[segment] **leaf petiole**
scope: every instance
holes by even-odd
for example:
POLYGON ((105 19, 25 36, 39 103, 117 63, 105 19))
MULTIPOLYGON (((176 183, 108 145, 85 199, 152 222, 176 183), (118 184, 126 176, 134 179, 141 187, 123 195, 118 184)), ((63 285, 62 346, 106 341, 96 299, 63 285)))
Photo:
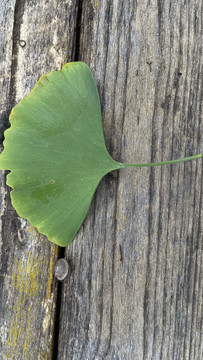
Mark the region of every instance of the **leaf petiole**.
POLYGON ((132 167, 150 167, 162 165, 172 164, 182 162, 188 161, 196 159, 201 158, 202 154, 200 153, 193 156, 183 158, 174 160, 159 162, 155 163, 151 163, 133 164, 121 164, 123 168, 132 167))

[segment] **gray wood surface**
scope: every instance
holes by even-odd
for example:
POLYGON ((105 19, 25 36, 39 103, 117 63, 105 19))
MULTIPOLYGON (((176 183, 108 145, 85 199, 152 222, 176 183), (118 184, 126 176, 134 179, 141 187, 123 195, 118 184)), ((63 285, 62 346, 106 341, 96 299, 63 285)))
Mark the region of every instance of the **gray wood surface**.
MULTIPOLYGON (((24 360, 49 359, 53 357, 53 349, 55 345, 56 329, 57 285, 54 275, 54 266, 58 256, 58 251, 56 246, 48 242, 46 238, 38 234, 36 230, 31 227, 28 222, 18 216, 11 206, 8 188, 5 184, 5 174, 0 171, 0 210, 1 214, 0 243, 0 359, 24 360)), ((37 81, 39 76, 54 69, 60 69, 63 63, 71 59, 73 48, 75 32, 76 10, 75 1, 63 1, 59 3, 54 0, 49 2, 43 1, 38 2, 20 0, 12 1, 1 1, 0 22, 1 27, 0 40, 1 44, 0 59, 1 88, 0 111, 1 141, 3 137, 3 131, 8 125, 8 117, 10 109, 27 94, 37 81)))
MULTIPOLYGON (((24 220, 18 217, 10 204, 9 191, 5 184, 5 174, 1 173, 0 202, 1 219, 0 260, 0 343, 2 359, 119 360, 165 359, 170 360, 198 360, 203 358, 202 325, 202 289, 203 281, 202 258, 202 160, 192 162, 148 169, 127 169, 107 175, 100 183, 87 216, 73 243, 65 251, 65 256, 71 265, 71 275, 59 287, 54 278, 53 271, 55 260, 63 253, 51 244, 24 220)), ((60 69, 64 61, 84 60, 91 68, 95 76, 101 100, 105 138, 110 153, 118 161, 133 163, 166 160, 192 155, 202 151, 202 91, 203 87, 202 60, 202 0, 186 1, 134 1, 129 0, 97 1, 90 0, 76 1, 34 1, 16 0, 3 3, 3 10, 0 15, 1 35, 0 71, 2 95, 0 100, 1 132, 7 126, 9 111, 35 84, 39 76, 53 69, 60 69)))

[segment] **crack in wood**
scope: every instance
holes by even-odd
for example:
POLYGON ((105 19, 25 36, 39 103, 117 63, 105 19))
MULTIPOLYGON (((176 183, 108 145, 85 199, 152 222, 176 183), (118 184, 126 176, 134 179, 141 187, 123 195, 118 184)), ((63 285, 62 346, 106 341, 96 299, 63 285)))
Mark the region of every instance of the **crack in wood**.
MULTIPOLYGON (((62 301, 62 295, 63 285, 61 281, 58 281, 57 286, 56 306, 54 323, 53 346, 53 352, 52 350, 51 358, 52 360, 56 360, 58 357, 59 338, 60 324, 60 316, 62 301)), ((58 248, 58 259, 66 257, 65 256, 65 248, 59 247, 58 248)))
POLYGON ((76 5, 77 9, 76 30, 75 28, 75 44, 73 47, 74 50, 73 61, 79 61, 80 57, 80 46, 81 28, 82 13, 83 7, 83 0, 78 0, 76 5))
MULTIPOLYGON (((60 320, 60 316, 62 301, 62 295, 63 287, 62 282, 58 281, 57 287, 56 308, 54 325, 53 346, 52 356, 52 360, 56 360, 58 357, 59 342, 60 320)), ((80 43, 81 29, 82 9, 82 5, 83 1, 82 0, 78 0, 76 6, 76 11, 77 15, 75 33, 75 40, 73 46, 73 50, 72 61, 79 61, 80 53, 80 43)), ((59 254, 58 259, 66 257, 65 256, 65 248, 59 247, 58 248, 59 254)))
POLYGON ((15 105, 16 101, 16 76, 18 61, 19 43, 21 27, 23 19, 24 9, 26 0, 16 0, 14 14, 14 23, 13 27, 12 44, 12 59, 11 72, 10 93, 10 106, 11 108, 15 105))

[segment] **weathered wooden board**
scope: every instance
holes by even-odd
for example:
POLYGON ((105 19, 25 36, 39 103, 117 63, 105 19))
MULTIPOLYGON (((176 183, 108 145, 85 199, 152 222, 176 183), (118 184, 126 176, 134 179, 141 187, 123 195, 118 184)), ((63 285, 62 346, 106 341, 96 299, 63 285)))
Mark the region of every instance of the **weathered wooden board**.
MULTIPOLYGON (((73 244, 65 250, 71 264, 72 274, 63 286, 59 340, 58 359, 116 359, 120 360, 163 359, 196 360, 202 357, 201 329, 202 287, 202 266, 201 257, 202 233, 200 221, 201 215, 201 160, 190 163, 149 169, 124 170, 105 177, 98 189, 87 217, 73 244)), ((155 161, 183 157, 200 151, 201 134, 200 121, 202 117, 202 38, 201 1, 139 1, 89 1, 83 0, 82 5, 79 58, 89 64, 95 75, 101 98, 105 133, 108 149, 115 159, 126 163, 155 161)))
MULTIPOLYGON (((25 221, 17 216, 10 203, 9 190, 5 184, 5 174, 0 174, 0 200, 1 221, 0 244, 0 345, 2 359, 78 359, 82 360, 101 359, 146 359, 194 360, 202 358, 202 274, 201 179, 201 160, 188 163, 151 169, 125 170, 108 175, 102 181, 96 193, 88 215, 73 244, 66 249, 66 256, 71 266, 71 276, 65 280, 58 292, 59 297, 57 305, 57 285, 53 276, 53 267, 58 256, 56 247, 51 244, 25 221), (59 330, 53 320, 57 322, 60 308, 59 330)), ((146 1, 138 2, 130 0, 97 1, 93 0, 33 1, 18 0, 5 2, 0 17, 1 32, 0 37, 2 51, 0 55, 1 67, 0 132, 8 125, 8 115, 11 108, 33 87, 40 75, 54 69, 60 69, 64 61, 83 60, 89 64, 95 75, 101 99, 105 134, 108 149, 115 159, 126 163, 155 161, 191 155, 201 151, 202 139, 201 127, 202 113, 202 32, 201 1, 146 1)))
MULTIPOLYGON (((5 184, 5 174, 0 173, 0 206, 1 216, 0 247, 0 359, 51 359, 55 338, 55 326, 57 286, 54 276, 54 265, 58 256, 56 246, 50 244, 45 237, 41 236, 24 220, 18 217, 10 204, 9 191, 5 184)), ((35 84, 39 76, 52 70, 61 68, 63 62, 70 61, 72 57, 76 23, 76 1, 67 0, 59 3, 54 0, 48 2, 44 0, 39 2, 33 1, 16 0, 1 2, 0 24, 1 28, 0 40, 1 44, 0 58, 1 70, 1 98, 0 109, 1 119, 0 123, 1 141, 3 137, 3 131, 8 125, 8 117, 10 109, 22 98, 26 95, 35 84)))

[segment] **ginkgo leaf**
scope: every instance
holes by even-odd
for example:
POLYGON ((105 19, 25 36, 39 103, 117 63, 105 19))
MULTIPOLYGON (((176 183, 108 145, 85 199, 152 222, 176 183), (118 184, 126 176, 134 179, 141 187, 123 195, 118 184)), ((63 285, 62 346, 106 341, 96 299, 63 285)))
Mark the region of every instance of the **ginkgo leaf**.
MULTIPOLYGON (((11 127, 5 133, 4 150, 0 158, 0 169, 12 171, 7 175, 7 184, 12 187, 11 196, 12 203, 19 215, 29 220, 32 225, 38 228, 39 232, 46 235, 49 240, 61 246, 67 246, 73 239, 86 215, 94 193, 102 177, 110 171, 124 167, 137 166, 150 166, 162 164, 143 164, 127 165, 119 163, 112 159, 106 148, 103 132, 100 103, 96 85, 89 67, 81 62, 67 64, 59 71, 54 71, 45 76, 41 77, 28 96, 23 99, 13 109, 10 116, 11 127)), ((200 157, 198 155, 183 160, 200 157)))

